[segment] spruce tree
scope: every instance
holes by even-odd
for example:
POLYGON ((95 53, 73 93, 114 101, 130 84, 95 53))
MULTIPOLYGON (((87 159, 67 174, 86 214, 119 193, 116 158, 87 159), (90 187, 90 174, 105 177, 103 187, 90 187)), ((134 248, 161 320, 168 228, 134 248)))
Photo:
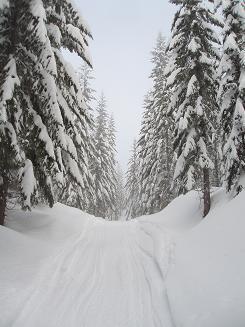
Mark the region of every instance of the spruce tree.
POLYGON ((93 114, 94 109, 93 108, 94 101, 96 101, 96 92, 91 85, 93 80, 95 79, 93 75, 92 74, 92 68, 86 63, 84 63, 81 67, 78 73, 79 83, 80 81, 80 86, 82 91, 84 102, 85 102, 87 107, 91 112, 93 114))
POLYGON ((115 220, 118 220, 123 217, 125 206, 125 197, 124 178, 123 173, 121 168, 118 163, 116 169, 116 182, 115 201, 115 220))
POLYGON ((152 89, 149 93, 145 101, 145 110, 143 118, 138 147, 139 164, 141 168, 139 177, 138 211, 137 215, 152 214, 161 210, 171 201, 172 197, 171 187, 172 181, 172 162, 173 158, 172 143, 172 121, 167 114, 168 105, 170 96, 170 92, 166 88, 166 81, 165 70, 168 60, 166 53, 166 47, 164 39, 160 33, 157 39, 156 46, 152 52, 152 58, 153 68, 150 77, 152 81, 152 89))
POLYGON ((151 186, 153 177, 151 174, 151 170, 155 162, 155 144, 153 143, 154 135, 154 127, 153 123, 154 121, 153 117, 154 117, 153 107, 154 101, 152 92, 148 92, 144 100, 144 110, 140 133, 139 138, 137 145, 137 152, 139 169, 138 170, 138 187, 137 201, 138 205, 136 209, 136 216, 139 216, 153 213, 154 212, 150 202, 150 198, 151 186))
POLYGON ((93 134, 94 132, 94 112, 93 107, 95 100, 95 90, 91 86, 91 81, 94 79, 92 75, 92 70, 90 66, 86 63, 84 63, 78 73, 79 82, 84 102, 86 106, 87 114, 89 121, 85 126, 82 126, 79 119, 75 119, 75 122, 78 132, 81 133, 81 138, 85 140, 84 144, 84 148, 78 148, 78 159, 79 169, 81 170, 81 174, 84 174, 84 182, 82 187, 77 184, 68 174, 66 177, 66 181, 60 195, 59 200, 65 204, 78 208, 89 213, 92 205, 93 207, 94 195, 95 191, 91 169, 95 154, 93 134), (82 171, 86 166, 86 174, 82 171))
POLYGON ((115 202, 116 180, 116 176, 115 167, 116 163, 115 158, 115 144, 114 125, 113 121, 109 120, 106 101, 103 93, 98 101, 97 116, 95 120, 95 131, 94 138, 95 156, 92 165, 92 171, 96 193, 95 191, 94 204, 91 209, 91 213, 96 216, 109 219, 113 219, 115 215, 115 202))
POLYGON ((110 206, 108 207, 108 211, 107 216, 111 219, 117 219, 116 207, 117 195, 117 178, 118 178, 117 174, 117 170, 116 149, 116 133, 115 122, 112 114, 109 118, 107 127, 108 131, 108 163, 109 165, 107 169, 108 169, 108 173, 110 188, 110 206))
POLYGON ((133 144, 132 153, 128 164, 128 168, 126 176, 126 183, 125 187, 126 197, 126 215, 128 219, 134 218, 137 216, 138 208, 139 181, 138 176, 139 165, 137 151, 138 147, 137 146, 137 141, 135 140, 133 144))
POLYGON ((80 120, 81 127, 85 129, 88 122, 87 113, 77 79, 71 68, 63 59, 62 48, 75 52, 89 64, 90 60, 87 49, 88 39, 91 35, 82 18, 69 0, 57 0, 53 1, 45 0, 21 1, 7 0, 0 4, 0 40, 1 44, 0 65, 0 147, 1 151, 0 168, 0 223, 3 224, 9 187, 15 178, 19 176, 17 184, 21 194, 21 201, 24 209, 29 209, 42 197, 51 207, 55 200, 54 187, 60 187, 64 182, 64 177, 67 173, 78 185, 82 186, 87 171, 82 168, 83 176, 78 165, 78 156, 77 149, 85 150, 84 146, 86 139, 81 137, 74 120, 80 120))
POLYGON ((161 34, 159 34, 156 46, 152 53, 152 58, 153 68, 151 76, 150 76, 153 81, 153 97, 154 101, 153 106, 153 119, 152 123, 154 135, 153 138, 153 143, 156 151, 152 150, 155 155, 154 163, 151 170, 151 174, 153 178, 151 184, 150 196, 151 205, 153 209, 153 212, 157 212, 163 209, 172 200, 173 196, 171 189, 173 174, 172 163, 173 165, 172 135, 173 137, 173 123, 171 118, 167 114, 169 101, 171 96, 171 91, 167 90, 166 85, 165 69, 168 62, 168 57, 166 53, 166 47, 165 40, 161 34))
POLYGON ((173 88, 169 110, 175 120, 175 134, 174 147, 177 153, 177 158, 174 179, 179 179, 181 186, 181 192, 184 193, 194 188, 197 181, 202 177, 204 205, 203 215, 206 216, 209 212, 211 203, 210 194, 210 169, 214 168, 210 156, 211 137, 213 128, 210 117, 211 113, 209 108, 214 108, 216 99, 214 78, 215 74, 215 63, 218 59, 217 48, 219 41, 212 27, 220 25, 209 7, 204 4, 202 0, 171 0, 171 2, 181 6, 176 14, 172 29, 172 37, 168 49, 171 58, 166 73, 168 78, 167 83, 169 87, 173 88))
POLYGON ((221 109, 221 119, 223 142, 224 176, 224 180, 227 191, 237 194, 245 187, 245 181, 241 179, 245 172, 245 49, 245 7, 241 0, 227 0, 222 2, 223 4, 224 24, 225 23, 223 32, 224 36, 223 48, 223 52, 219 71, 221 78, 219 93, 219 101, 221 109))

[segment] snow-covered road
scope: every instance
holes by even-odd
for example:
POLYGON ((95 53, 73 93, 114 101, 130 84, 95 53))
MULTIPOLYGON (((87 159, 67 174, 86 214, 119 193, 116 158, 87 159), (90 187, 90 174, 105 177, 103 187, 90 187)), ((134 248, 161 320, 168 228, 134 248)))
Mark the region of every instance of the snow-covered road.
POLYGON ((53 257, 43 266, 38 279, 26 292, 27 301, 14 323, 15 327, 98 327, 173 327, 169 305, 165 289, 164 281, 168 270, 171 257, 172 246, 170 237, 154 225, 147 223, 135 221, 127 222, 110 222, 97 219, 88 219, 81 234, 71 237, 59 253, 53 257))
POLYGON ((244 284, 245 268, 244 213, 245 209, 244 192, 232 200, 227 199, 224 190, 217 190, 212 197, 213 206, 210 215, 203 221, 201 212, 198 192, 190 192, 176 199, 160 213, 139 218, 129 222, 110 222, 90 216, 77 209, 58 204, 54 208, 38 207, 31 212, 24 212, 17 208, 9 213, 6 227, 0 227, 0 327, 178 327, 245 327, 245 289, 244 284))

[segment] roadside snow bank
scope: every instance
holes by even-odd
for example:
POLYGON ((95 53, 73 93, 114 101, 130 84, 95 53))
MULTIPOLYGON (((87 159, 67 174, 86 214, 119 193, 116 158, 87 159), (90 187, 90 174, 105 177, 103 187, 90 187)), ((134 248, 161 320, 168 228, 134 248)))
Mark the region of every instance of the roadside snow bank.
POLYGON ((175 233, 178 232, 182 232, 191 228, 198 224, 202 219, 202 214, 200 194, 196 191, 192 191, 188 193, 180 196, 172 201, 165 209, 158 213, 148 216, 144 216, 137 219, 137 220, 142 222, 154 224, 166 229, 170 230, 175 233))
POLYGON ((221 191, 217 191, 213 197, 213 208, 208 216, 197 226, 189 231, 177 242, 176 251, 175 264, 170 271, 167 280, 167 289, 171 307, 175 322, 177 327, 245 327, 245 284, 244 280, 245 276, 245 192, 242 192, 239 196, 232 200, 227 199, 226 195, 221 191))
POLYGON ((8 214, 6 225, 11 229, 29 236, 35 239, 39 239, 53 245, 56 245, 61 243, 68 238, 80 233, 88 219, 94 219, 96 218, 87 214, 78 209, 57 203, 52 209, 46 206, 34 208, 31 212, 24 212, 19 209, 11 210, 8 214))

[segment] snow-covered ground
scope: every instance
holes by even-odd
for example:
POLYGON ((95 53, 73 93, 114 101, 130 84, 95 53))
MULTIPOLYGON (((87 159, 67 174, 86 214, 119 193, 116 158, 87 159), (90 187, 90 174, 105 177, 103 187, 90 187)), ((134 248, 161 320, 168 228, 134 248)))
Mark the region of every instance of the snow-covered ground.
POLYGON ((168 276, 167 285, 168 293, 176 326, 187 327, 245 327, 245 321, 245 212, 245 191, 235 198, 230 201, 222 191, 217 191, 213 197, 214 204, 209 216, 205 219, 200 224, 183 236, 177 242, 175 258, 175 263, 168 276))
POLYGON ((200 199, 198 193, 192 192, 175 200, 161 213, 127 222, 111 222, 89 216, 76 209, 57 204, 53 209, 39 208, 27 213, 16 210, 10 211, 6 227, 0 227, 0 327, 35 327, 188 327, 244 327, 245 323, 245 239, 244 235, 245 225, 245 193, 240 194, 235 200, 229 201, 222 191, 216 191, 213 197, 213 208, 210 214, 205 220, 201 219, 200 199))

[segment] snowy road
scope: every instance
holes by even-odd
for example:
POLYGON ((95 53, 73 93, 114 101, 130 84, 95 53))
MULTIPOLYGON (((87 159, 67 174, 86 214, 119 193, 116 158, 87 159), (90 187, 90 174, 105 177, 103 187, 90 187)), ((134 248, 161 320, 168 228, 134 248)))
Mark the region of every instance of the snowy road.
POLYGON ((165 289, 164 281, 169 268, 169 263, 171 259, 172 246, 171 239, 167 233, 150 223, 134 221, 130 222, 109 222, 98 219, 88 219, 84 225, 83 232, 75 237, 71 237, 59 253, 53 257, 43 266, 38 279, 26 292, 27 301, 14 323, 14 327, 97 327, 174 327, 171 316, 165 289))
POLYGON ((110 222, 90 216, 77 209, 58 204, 53 208, 39 207, 30 212, 24 212, 17 208, 9 213, 7 228, 0 226, 0 327, 7 327, 181 327, 245 327, 245 288, 243 283, 245 272, 244 211, 244 192, 233 200, 226 200, 224 191, 219 190, 212 196, 213 208, 208 218, 202 219, 198 192, 191 192, 176 199, 161 212, 150 216, 146 216, 130 222, 110 222))

